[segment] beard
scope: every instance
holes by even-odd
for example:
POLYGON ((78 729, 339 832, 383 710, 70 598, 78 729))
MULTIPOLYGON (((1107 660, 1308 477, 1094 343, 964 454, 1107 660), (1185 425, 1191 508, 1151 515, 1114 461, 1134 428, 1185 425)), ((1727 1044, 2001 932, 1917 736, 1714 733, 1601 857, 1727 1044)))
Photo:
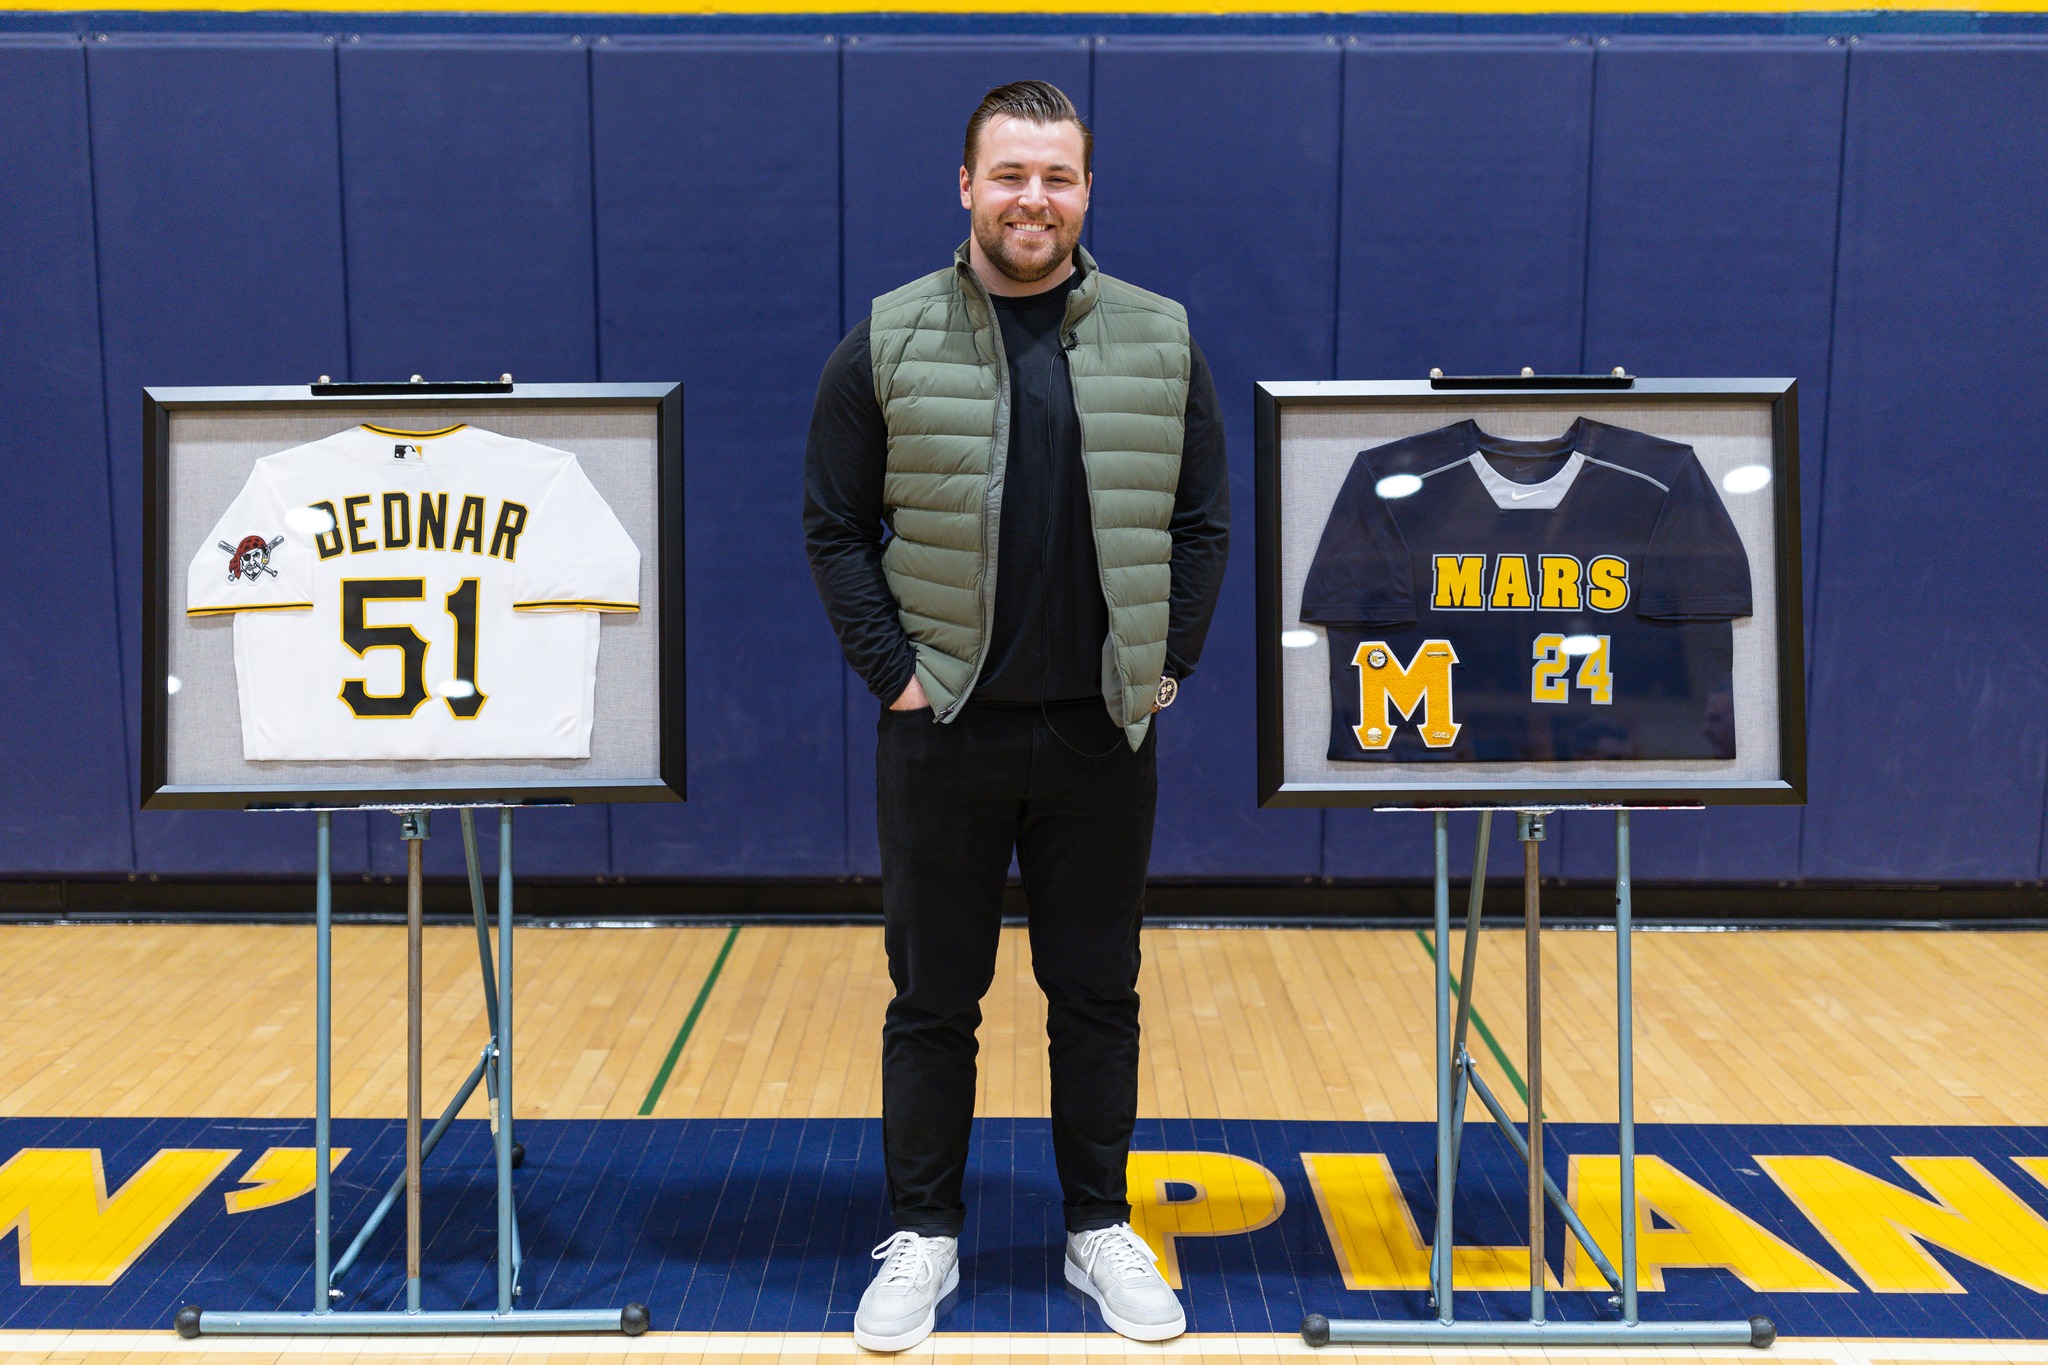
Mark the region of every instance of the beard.
POLYGON ((1003 213, 975 213, 972 224, 974 236, 984 256, 1007 278, 1019 284, 1032 284, 1044 279, 1069 260, 1077 246, 1080 233, 1080 221, 1053 223, 1053 231, 1044 236, 1044 245, 1039 246, 1010 237, 1003 227, 1003 213))

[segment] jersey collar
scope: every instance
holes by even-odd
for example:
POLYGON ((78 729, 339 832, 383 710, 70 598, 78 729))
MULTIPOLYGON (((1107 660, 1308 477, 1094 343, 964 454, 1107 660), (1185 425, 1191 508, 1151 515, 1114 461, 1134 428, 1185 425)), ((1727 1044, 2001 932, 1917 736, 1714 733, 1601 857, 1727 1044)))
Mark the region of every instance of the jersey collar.
POLYGON ((1573 451, 1561 469, 1544 481, 1532 484, 1518 483, 1500 474, 1479 451, 1468 456, 1468 462, 1497 507, 1506 510, 1555 510, 1570 490, 1588 458, 1581 452, 1573 451))
POLYGON ((432 469, 445 469, 465 463, 476 453, 471 434, 475 429, 466 424, 418 430, 363 423, 344 433, 353 438, 342 449, 355 462, 382 466, 387 469, 419 473, 432 469), (391 459, 393 448, 398 445, 413 445, 432 453, 426 463, 391 459))
POLYGON ((1515 440, 1489 435, 1472 420, 1461 423, 1470 466, 1493 501, 1502 510, 1555 510, 1569 492, 1589 458, 1585 452, 1597 437, 1597 425, 1580 416, 1558 437, 1533 440, 1515 440), (1541 482, 1521 483, 1502 474, 1488 459, 1488 451, 1508 459, 1549 461, 1563 457, 1563 465, 1541 482))

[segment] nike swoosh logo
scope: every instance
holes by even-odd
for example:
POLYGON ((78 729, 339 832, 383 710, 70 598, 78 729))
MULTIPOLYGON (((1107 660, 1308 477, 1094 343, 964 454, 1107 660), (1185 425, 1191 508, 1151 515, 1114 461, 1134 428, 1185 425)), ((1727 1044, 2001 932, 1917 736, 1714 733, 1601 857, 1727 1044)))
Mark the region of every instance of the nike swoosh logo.
POLYGON ((1521 492, 1510 493, 1513 500, 1519 501, 1529 497, 1535 496, 1543 490, 1533 490, 1525 493, 1521 492))

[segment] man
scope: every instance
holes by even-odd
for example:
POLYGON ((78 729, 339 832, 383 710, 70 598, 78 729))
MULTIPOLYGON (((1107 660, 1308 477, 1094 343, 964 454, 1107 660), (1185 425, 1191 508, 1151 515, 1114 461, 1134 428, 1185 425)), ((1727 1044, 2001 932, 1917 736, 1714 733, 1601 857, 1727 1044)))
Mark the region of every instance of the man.
POLYGON ((1064 1275, 1125 1336, 1160 1341, 1184 1331, 1184 1313, 1130 1224, 1125 1175, 1137 1095, 1139 925, 1156 798, 1154 716, 1196 664, 1227 557, 1228 475, 1212 382, 1178 304, 1100 274, 1078 243, 1089 198, 1092 137, 1065 94, 1029 80, 992 90, 969 120, 958 187, 972 227, 952 266, 881 297, 831 356, 821 381, 806 457, 806 533, 814 577, 848 659, 882 702, 876 762, 887 956, 895 989, 883 1033, 883 1138, 896 1233, 874 1252, 883 1265, 860 1302, 854 1336, 867 1349, 902 1350, 924 1339, 957 1279, 980 1006, 995 969, 1004 881, 1014 849, 1026 892, 1034 973, 1047 998, 1053 1140, 1068 1232, 1064 1275))

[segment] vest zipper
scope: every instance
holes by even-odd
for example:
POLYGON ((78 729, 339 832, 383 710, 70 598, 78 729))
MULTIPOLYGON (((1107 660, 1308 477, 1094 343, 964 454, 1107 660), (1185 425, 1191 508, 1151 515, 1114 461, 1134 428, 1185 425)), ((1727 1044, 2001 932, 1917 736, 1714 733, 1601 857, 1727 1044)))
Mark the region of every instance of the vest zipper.
POLYGON ((1001 330, 986 289, 966 264, 956 262, 956 270, 968 285, 970 302, 978 298, 994 349, 997 398, 989 474, 982 506, 982 576, 977 591, 980 627, 972 673, 949 707, 934 718, 943 723, 954 717, 972 694, 985 664, 993 629, 999 543, 1000 495, 1009 453, 1009 414, 1012 398, 1001 330))
MULTIPOLYGON (((1098 581, 1109 620, 1109 638, 1107 642, 1116 670, 1118 691, 1112 719, 1121 729, 1129 725, 1128 676, 1122 651, 1116 644, 1115 604, 1109 590, 1100 537, 1101 523, 1097 508, 1092 466, 1088 456, 1087 420, 1079 397, 1071 359, 1069 358, 1069 382, 1080 440, 1080 457, 1085 488, 1088 496, 1091 526, 1090 531, 1097 557, 1098 581)), ((1064 351, 1069 357, 1078 350, 1078 319, 1069 319, 1063 325, 1065 340, 1064 351)), ((1074 304, 1070 295, 1069 308, 1074 304)))

